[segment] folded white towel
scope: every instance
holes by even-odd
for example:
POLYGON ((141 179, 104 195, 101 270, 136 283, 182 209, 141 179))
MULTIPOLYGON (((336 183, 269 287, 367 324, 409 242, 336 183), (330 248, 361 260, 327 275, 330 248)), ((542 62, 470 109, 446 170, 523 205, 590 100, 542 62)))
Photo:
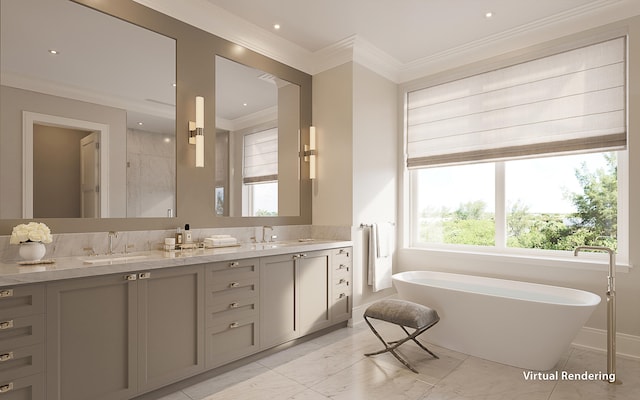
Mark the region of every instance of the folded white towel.
POLYGON ((235 238, 231 237, 219 238, 209 237, 204 240, 206 246, 230 246, 238 244, 238 240, 235 238))
POLYGON ((215 239, 231 238, 231 235, 227 234, 214 234, 216 235, 211 235, 210 238, 215 239))

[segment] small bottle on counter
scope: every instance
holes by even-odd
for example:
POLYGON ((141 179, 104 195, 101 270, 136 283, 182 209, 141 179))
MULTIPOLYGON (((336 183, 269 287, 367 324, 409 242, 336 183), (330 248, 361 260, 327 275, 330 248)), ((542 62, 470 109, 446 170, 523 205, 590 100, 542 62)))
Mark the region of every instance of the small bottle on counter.
POLYGON ((183 235, 182 231, 180 227, 177 227, 175 239, 176 248, 183 244, 183 235))
POLYGON ((185 244, 189 244, 193 243, 192 234, 190 230, 190 226, 189 224, 185 224, 184 238, 184 242, 185 244))

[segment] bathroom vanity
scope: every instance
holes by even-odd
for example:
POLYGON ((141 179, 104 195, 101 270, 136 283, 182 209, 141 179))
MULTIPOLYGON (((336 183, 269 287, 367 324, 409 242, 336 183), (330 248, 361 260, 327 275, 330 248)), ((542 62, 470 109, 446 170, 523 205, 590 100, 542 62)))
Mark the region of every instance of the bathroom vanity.
POLYGON ((0 264, 0 394, 10 395, 11 399, 73 400, 78 399, 128 399, 326 328, 343 323, 351 317, 352 281, 352 243, 347 241, 315 241, 310 243, 260 244, 173 253, 154 251, 97 263, 82 257, 59 258, 55 264, 23 267, 16 264, 0 264))

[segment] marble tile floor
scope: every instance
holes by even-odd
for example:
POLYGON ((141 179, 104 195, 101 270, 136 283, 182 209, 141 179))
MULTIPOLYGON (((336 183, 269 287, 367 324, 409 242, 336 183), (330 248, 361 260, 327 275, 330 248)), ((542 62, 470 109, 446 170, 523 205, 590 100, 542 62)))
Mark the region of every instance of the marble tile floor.
MULTIPOLYGON (((602 381, 548 380, 526 380, 522 369, 499 364, 427 344, 441 359, 434 359, 412 342, 401 345, 402 352, 418 370, 420 374, 413 374, 388 353, 366 358, 363 353, 380 349, 381 344, 363 323, 354 328, 343 328, 301 344, 163 397, 158 400, 262 400, 312 400, 335 399, 357 400, 394 399, 446 400, 459 399, 508 400, 569 400, 640 399, 640 361, 617 358, 617 373, 623 385, 612 385, 602 381)), ((581 374, 587 372, 606 372, 606 354, 571 347, 558 364, 556 371, 581 374)), ((398 327, 380 322, 378 326, 386 339, 401 338, 403 333, 398 327)))

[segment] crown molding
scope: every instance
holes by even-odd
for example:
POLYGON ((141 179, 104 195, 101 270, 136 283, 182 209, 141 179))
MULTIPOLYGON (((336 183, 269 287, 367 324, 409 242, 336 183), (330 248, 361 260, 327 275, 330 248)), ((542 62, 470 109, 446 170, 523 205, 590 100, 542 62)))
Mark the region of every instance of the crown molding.
POLYGON ((315 52, 311 52, 280 37, 269 31, 248 22, 205 0, 133 0, 139 3, 276 60, 313 75, 348 62, 357 62, 395 83, 402 83, 476 61, 601 26, 640 14, 640 0, 598 0, 576 8, 452 48, 445 51, 404 64, 357 35, 353 35, 315 52))

